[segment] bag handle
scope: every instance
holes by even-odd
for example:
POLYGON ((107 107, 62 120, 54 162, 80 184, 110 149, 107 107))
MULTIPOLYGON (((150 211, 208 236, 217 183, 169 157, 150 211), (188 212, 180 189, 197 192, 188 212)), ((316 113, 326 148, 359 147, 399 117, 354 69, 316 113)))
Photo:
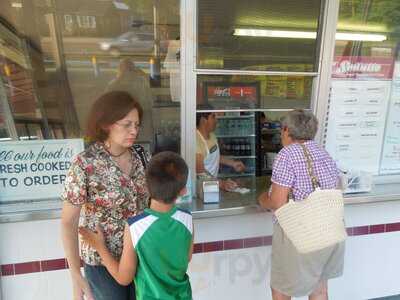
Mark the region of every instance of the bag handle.
POLYGON ((146 170, 148 162, 145 154, 144 149, 141 145, 134 144, 133 147, 133 148, 137 154, 138 154, 144 169, 145 170, 146 170))
POLYGON ((303 143, 300 143, 300 145, 303 150, 306 160, 308 173, 311 179, 312 185, 314 190, 320 187, 320 185, 317 178, 314 174, 314 173, 312 165, 312 160, 310 154, 308 150, 303 143))

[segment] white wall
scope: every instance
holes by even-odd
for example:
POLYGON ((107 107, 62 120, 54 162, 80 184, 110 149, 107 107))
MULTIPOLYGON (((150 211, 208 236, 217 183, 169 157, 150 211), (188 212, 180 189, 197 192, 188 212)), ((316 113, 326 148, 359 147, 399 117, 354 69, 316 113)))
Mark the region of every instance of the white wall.
MULTIPOLYGON (((1 244, 0 245, 0 264, 9 264, 54 259, 65 258, 60 237, 60 220, 47 220, 43 221, 24 222, 1 224, 0 229, 1 244)), ((52 271, 1 277, 2 300, 55 300, 71 300, 72 296, 68 270, 52 271)))
MULTIPOLYGON (((270 299, 270 292, 268 287, 270 260, 270 246, 253 248, 195 254, 189 270, 195 299, 205 300, 236 299, 270 299)), ((397 280, 400 276, 400 232, 393 232, 359 236, 353 236, 348 239, 346 252, 344 277, 330 281, 330 299, 358 300, 400 294, 400 285, 397 280)), ((64 256, 59 235, 60 229, 59 220, 49 220, 0 225, 0 264, 5 264, 62 258, 64 256)), ((1 277, 2 300, 38 299, 43 300, 71 300, 71 287, 68 270, 53 271, 1 277)), ((263 213, 195 220, 195 242, 203 242, 261 236, 272 235, 271 216, 263 213)), ((346 206, 347 227, 400 222, 400 200, 382 203, 346 206)))

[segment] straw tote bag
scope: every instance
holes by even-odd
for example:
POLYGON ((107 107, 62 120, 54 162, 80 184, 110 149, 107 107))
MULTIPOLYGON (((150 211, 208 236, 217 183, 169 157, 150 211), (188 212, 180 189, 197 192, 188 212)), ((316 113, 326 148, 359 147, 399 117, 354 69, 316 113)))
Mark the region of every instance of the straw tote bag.
POLYGON ((344 208, 342 191, 337 189, 330 189, 324 190, 320 189, 318 181, 314 174, 310 155, 306 147, 302 144, 300 144, 306 157, 308 172, 311 179, 314 191, 305 199, 301 201, 295 201, 289 195, 289 201, 275 212, 278 222, 289 239, 293 244, 299 253, 308 253, 320 250, 345 240, 347 235, 344 223, 344 208))

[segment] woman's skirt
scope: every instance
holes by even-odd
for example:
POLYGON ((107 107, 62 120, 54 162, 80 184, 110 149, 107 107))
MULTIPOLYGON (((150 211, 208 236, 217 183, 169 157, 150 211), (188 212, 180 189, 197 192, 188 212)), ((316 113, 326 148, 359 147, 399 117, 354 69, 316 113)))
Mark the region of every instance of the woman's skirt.
POLYGON ((311 294, 316 288, 320 281, 326 281, 329 279, 341 276, 343 272, 345 243, 343 242, 321 250, 306 254, 302 254, 298 253, 295 247, 287 237, 278 223, 275 223, 272 243, 271 276, 271 287, 276 290, 286 295, 290 296, 299 297, 311 294))

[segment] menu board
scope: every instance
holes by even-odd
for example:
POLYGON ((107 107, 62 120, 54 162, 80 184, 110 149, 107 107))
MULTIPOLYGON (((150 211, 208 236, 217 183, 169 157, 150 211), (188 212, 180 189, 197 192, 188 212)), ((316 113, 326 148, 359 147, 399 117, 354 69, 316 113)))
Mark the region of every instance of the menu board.
POLYGON ((340 169, 348 171, 353 170, 370 172, 378 175, 380 162, 382 145, 384 137, 386 114, 389 101, 391 82, 390 80, 353 80, 337 79, 332 81, 326 143, 326 148, 336 161, 340 169))
POLYGON ((380 170, 380 174, 391 174, 400 173, 400 62, 396 62, 395 65, 392 84, 391 99, 389 105, 387 121, 383 147, 382 158, 380 170))

